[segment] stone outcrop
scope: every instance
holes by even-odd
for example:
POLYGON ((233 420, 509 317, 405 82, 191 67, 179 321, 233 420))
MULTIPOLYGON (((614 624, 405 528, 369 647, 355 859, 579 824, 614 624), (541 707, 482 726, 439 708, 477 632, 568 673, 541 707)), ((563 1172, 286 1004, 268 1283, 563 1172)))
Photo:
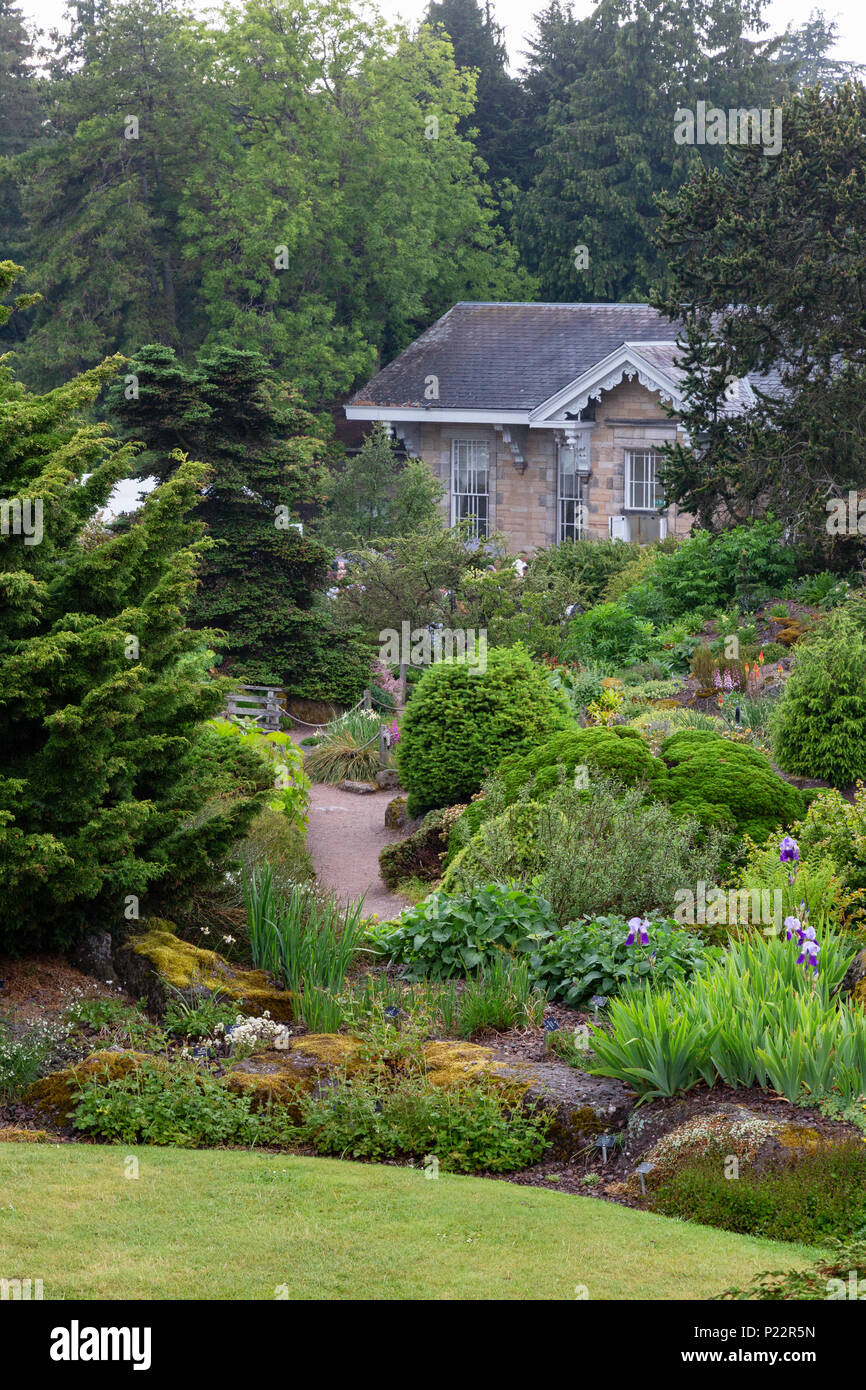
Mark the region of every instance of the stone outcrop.
POLYGON ((144 1063, 157 1067, 167 1068, 167 1062, 159 1056, 132 1051, 105 1050, 93 1053, 75 1066, 50 1074, 38 1080, 28 1088, 23 1097, 24 1102, 34 1108, 45 1122, 61 1127, 66 1126, 75 1102, 75 1096, 80 1085, 91 1079, 101 1078, 107 1081, 124 1075, 144 1063))
POLYGON ((840 986, 840 993, 847 995, 861 1004, 866 1005, 866 949, 859 951, 852 961, 840 986))
POLYGON ((163 1013, 174 989, 191 1001, 205 993, 217 993, 227 1002, 236 1004, 240 1013, 259 1016, 267 1012, 275 1021, 286 1022, 293 1018, 293 996, 266 972, 258 970, 244 970, 227 961, 216 952, 199 948, 177 937, 171 929, 172 924, 158 919, 150 919, 147 932, 131 939, 114 954, 118 974, 128 992, 134 997, 144 997, 155 1011, 163 1013))
MULTIPOLYGON (((554 1059, 531 1063, 498 1057, 492 1048, 463 1041, 433 1040, 425 1044, 426 1079, 432 1085, 445 1087, 486 1082, 511 1093, 516 1104, 531 1104, 553 1112, 550 1140, 556 1153, 569 1158, 599 1133, 615 1131, 624 1126, 635 1097, 618 1082, 590 1076, 554 1059)), ((263 1052, 232 1064, 227 1081, 232 1090, 254 1096, 256 1103, 291 1103, 299 1094, 320 1091, 344 1078, 372 1070, 373 1063, 365 1061, 360 1040, 341 1034, 305 1035, 293 1042, 288 1053, 263 1052)))

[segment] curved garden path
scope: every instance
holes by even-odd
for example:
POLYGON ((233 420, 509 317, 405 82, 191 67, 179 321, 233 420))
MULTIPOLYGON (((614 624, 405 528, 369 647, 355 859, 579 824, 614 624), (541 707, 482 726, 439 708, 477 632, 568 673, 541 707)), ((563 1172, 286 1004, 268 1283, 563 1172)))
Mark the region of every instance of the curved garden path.
MULTIPOLYGON (((364 795, 347 792, 326 784, 315 783, 311 786, 307 843, 319 881, 343 899, 365 896, 365 915, 378 914, 382 920, 394 917, 409 901, 387 890, 379 875, 378 853, 384 845, 402 839, 401 832, 387 830, 384 825, 385 808, 393 797, 400 794, 399 789, 364 795)), ((306 731, 295 729, 292 735, 294 742, 299 743, 306 731)))

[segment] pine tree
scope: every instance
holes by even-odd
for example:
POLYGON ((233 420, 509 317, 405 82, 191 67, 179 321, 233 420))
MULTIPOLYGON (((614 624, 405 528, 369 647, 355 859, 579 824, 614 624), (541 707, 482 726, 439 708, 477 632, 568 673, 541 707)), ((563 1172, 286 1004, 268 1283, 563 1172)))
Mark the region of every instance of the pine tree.
POLYGON ((180 342, 180 320, 192 314, 197 268, 184 256, 178 221, 180 192, 186 173, 203 150, 204 106, 200 45, 182 4, 174 8, 160 0, 137 0, 133 2, 80 8, 80 22, 58 47, 49 64, 46 94, 50 136, 16 159, 16 176, 28 229, 27 268, 45 299, 20 353, 19 370, 30 383, 44 388, 87 368, 111 352, 131 353, 144 341, 180 342))
POLYGON ((199 589, 190 608, 190 625, 221 630, 224 669, 238 680, 253 684, 276 683, 305 698, 354 702, 365 683, 365 664, 352 644, 337 632, 322 607, 321 593, 332 555, 319 541, 298 532, 298 520, 323 498, 328 479, 326 463, 329 441, 321 423, 303 407, 286 383, 280 382, 259 353, 224 347, 201 353, 194 368, 186 368, 168 346, 148 345, 131 361, 126 381, 114 384, 107 399, 119 422, 121 437, 143 442, 140 473, 166 480, 177 469, 175 450, 188 452, 208 465, 209 477, 195 513, 216 543, 206 558, 199 589))
POLYGON ((824 91, 831 91, 844 82, 852 80, 862 81, 866 70, 866 66, 850 61, 832 59, 829 55, 838 40, 838 26, 819 9, 811 12, 809 19, 796 29, 787 28, 776 53, 776 59, 789 68, 797 89, 802 91, 819 83, 824 91))
MULTIPOLYGON (((183 619, 206 542, 201 523, 189 518, 205 474, 201 464, 179 459, 175 474, 152 493, 131 527, 116 535, 95 523, 116 481, 135 471, 134 447, 111 438, 104 425, 82 422, 121 364, 115 357, 43 397, 31 393, 0 363, 0 878, 0 948, 7 950, 69 945, 84 929, 128 927, 144 905, 184 896, 246 827, 267 792, 268 771, 255 754, 240 748, 233 767, 209 754, 217 737, 200 726, 222 704, 223 688, 208 676, 207 634, 187 631, 183 619), (238 796, 234 777, 242 775, 255 794, 238 796), (236 794, 212 801, 228 779, 236 794)), ((0 296, 6 296, 20 268, 0 263, 0 296)))
POLYGON ((482 6, 478 0, 431 0, 426 17, 428 23, 441 28, 449 37, 458 67, 474 69, 478 72, 475 109, 465 126, 477 128, 476 149, 488 167, 491 178, 496 184, 507 178, 521 185, 525 171, 521 166, 529 151, 524 151, 524 94, 520 84, 507 73, 508 57, 502 30, 492 19, 489 0, 482 6))

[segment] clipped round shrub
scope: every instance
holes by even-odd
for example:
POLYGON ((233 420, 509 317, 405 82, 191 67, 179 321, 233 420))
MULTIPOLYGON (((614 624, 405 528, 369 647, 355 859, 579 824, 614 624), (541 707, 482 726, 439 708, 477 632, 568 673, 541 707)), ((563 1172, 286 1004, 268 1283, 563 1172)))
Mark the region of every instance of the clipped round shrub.
POLYGON ((675 814, 693 816, 706 826, 730 826, 740 833, 746 833, 755 841, 762 842, 777 827, 787 828, 806 813, 806 799, 802 792, 785 781, 774 772, 768 758, 760 751, 706 730, 684 729, 668 737, 661 745, 661 757, 668 766, 669 799, 675 814))
POLYGON ((425 672, 402 719, 396 758, 401 781, 408 793, 407 812, 412 818, 437 807, 468 801, 488 772, 493 771, 506 755, 536 745, 549 733, 572 724, 566 697, 553 690, 544 671, 534 664, 524 646, 489 649, 484 670, 452 659, 435 663, 425 672))
POLYGON ((866 724, 866 639, 852 612, 840 609, 834 610, 816 632, 799 645, 796 663, 773 714, 770 727, 774 756, 783 770, 796 775, 823 779, 840 788, 866 776, 866 741, 862 735, 866 724))
POLYGON ((618 603, 602 603, 572 618, 560 651, 561 658, 567 661, 585 660, 602 662, 615 669, 644 659, 650 650, 652 639, 652 626, 618 603))
MULTIPOLYGON (((654 757, 638 730, 623 726, 566 730, 553 735, 528 753, 511 755, 501 762, 497 771, 503 783, 507 803, 515 800, 523 786, 533 778, 533 797, 539 798, 552 792, 560 782, 559 764, 563 765, 569 779, 573 778, 576 768, 582 766, 627 786, 645 782, 653 795, 664 798, 667 787, 667 771, 664 764, 654 757)), ((479 824, 483 817, 476 812, 479 824)))

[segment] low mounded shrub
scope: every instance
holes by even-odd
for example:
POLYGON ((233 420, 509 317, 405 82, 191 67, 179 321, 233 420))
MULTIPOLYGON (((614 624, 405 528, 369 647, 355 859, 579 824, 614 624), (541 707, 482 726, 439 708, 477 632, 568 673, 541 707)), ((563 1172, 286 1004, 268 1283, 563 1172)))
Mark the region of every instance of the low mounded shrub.
POLYGON ((592 778, 586 791, 565 780, 543 803, 521 800, 483 823, 466 846, 455 855, 443 878, 443 886, 465 892, 484 882, 509 879, 535 889, 549 902, 558 923, 563 924, 579 916, 618 913, 628 916, 656 910, 672 915, 682 885, 714 881, 722 860, 722 838, 716 830, 703 831, 695 819, 676 816, 664 802, 649 800, 641 787, 623 787, 601 778, 592 778))
POLYGON ((803 793, 786 782, 774 772, 766 755, 756 749, 701 729, 685 729, 671 735, 662 743, 660 753, 668 769, 670 804, 676 814, 695 816, 704 826, 728 826, 739 834, 747 833, 752 839, 762 841, 778 827, 787 828, 805 814, 806 802, 803 793))
POLYGON ((725 1153, 711 1151, 687 1159, 652 1192, 651 1208, 666 1216, 759 1237, 822 1246, 830 1238, 845 1239, 861 1234, 866 1226, 866 1148, 860 1139, 831 1144, 822 1144, 816 1152, 799 1154, 789 1165, 758 1172, 749 1166, 742 1166, 735 1182, 725 1175, 725 1153))
POLYGON ((572 780, 576 767, 586 766, 590 775, 600 774, 627 786, 643 783, 656 795, 664 797, 667 786, 667 770, 652 754, 638 731, 622 726, 570 730, 555 734, 527 753, 509 756, 500 762, 496 772, 503 783, 506 802, 514 801, 523 787, 532 779, 532 796, 540 799, 553 791, 560 783, 559 765, 564 766, 566 776, 572 780))

